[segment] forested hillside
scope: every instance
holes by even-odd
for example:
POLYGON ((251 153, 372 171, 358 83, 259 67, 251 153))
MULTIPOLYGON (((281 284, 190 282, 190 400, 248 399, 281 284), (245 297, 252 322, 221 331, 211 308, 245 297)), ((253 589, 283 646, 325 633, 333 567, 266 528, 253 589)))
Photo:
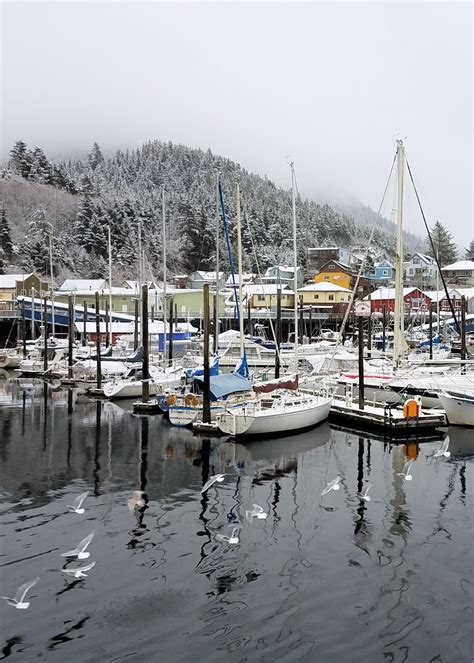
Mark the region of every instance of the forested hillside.
MULTIPOLYGON (((216 183, 219 177, 222 183, 229 225, 235 242, 235 182, 240 182, 242 200, 244 257, 245 269, 256 269, 250 234, 255 242, 260 269, 291 260, 291 219, 290 194, 267 179, 250 173, 236 163, 207 151, 154 141, 127 152, 118 151, 112 158, 105 158, 96 143, 87 159, 52 164, 40 148, 30 149, 19 140, 11 150, 11 158, 0 175, 0 205, 2 213, 0 223, 0 268, 10 270, 20 267, 48 273, 48 249, 52 227, 54 266, 57 277, 72 275, 97 278, 107 272, 107 228, 111 227, 115 277, 136 275, 138 228, 142 227, 142 245, 154 276, 159 278, 161 270, 162 226, 162 188, 166 206, 168 266, 172 273, 187 273, 197 269, 213 269, 215 256, 215 231, 217 214, 216 183)), ((347 246, 365 241, 371 227, 327 205, 298 197, 297 204, 299 260, 305 265, 308 246, 335 245, 347 246)), ((393 225, 380 217, 381 222, 375 233, 375 244, 390 255, 390 247, 394 246, 393 225)))

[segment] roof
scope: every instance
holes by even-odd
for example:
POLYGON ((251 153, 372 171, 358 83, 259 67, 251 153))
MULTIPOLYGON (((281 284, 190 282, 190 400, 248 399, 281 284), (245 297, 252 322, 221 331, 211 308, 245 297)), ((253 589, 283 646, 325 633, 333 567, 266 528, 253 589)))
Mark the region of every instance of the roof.
MULTIPOLYGON (((272 270, 276 270, 283 271, 291 273, 294 273, 294 267, 292 266, 283 266, 280 265, 276 266, 272 266, 267 269, 265 275, 269 275, 268 273, 272 270)), ((298 266, 296 271, 298 271, 302 270, 302 266, 298 266)))
POLYGON ((314 247, 308 248, 308 251, 318 251, 337 250, 341 250, 340 247, 333 246, 329 246, 327 247, 314 247))
MULTIPOLYGON (((243 273, 242 276, 242 280, 243 282, 247 281, 248 282, 253 280, 256 278, 256 274, 250 273, 243 273)), ((233 281, 232 274, 230 274, 226 282, 226 285, 233 285, 233 281)), ((237 286, 239 282, 239 278, 237 273, 235 276, 235 282, 237 286)))
POLYGON ((0 275, 0 288, 7 289, 12 289, 16 288, 16 281, 21 281, 27 278, 33 274, 31 273, 29 274, 8 274, 0 275))
MULTIPOLYGON (((457 287, 455 288, 450 288, 448 291, 450 297, 454 297, 459 298, 464 295, 466 299, 470 299, 474 297, 474 287, 468 288, 457 287)), ((440 301, 446 298, 446 294, 444 289, 437 291, 424 291, 424 294, 430 298, 432 302, 440 301)))
POLYGON ((353 270, 350 266, 345 263, 338 261, 334 259, 331 259, 324 263, 319 270, 319 274, 325 271, 324 269, 327 265, 332 263, 333 264, 337 265, 342 269, 340 270, 346 271, 352 274, 353 270))
POLYGON ((383 260, 374 263, 374 266, 375 268, 383 266, 388 266, 394 269, 394 265, 389 261, 386 259, 381 259, 383 260))
MULTIPOLYGON (((216 272, 214 271, 203 271, 197 270, 191 274, 191 278, 195 277, 196 275, 200 277, 201 279, 206 280, 215 280, 216 278, 216 272)), ((219 279, 222 279, 224 276, 224 272, 219 272, 219 279)))
POLYGON ((59 289, 59 291, 91 291, 95 292, 103 288, 106 284, 105 279, 66 279, 62 284, 59 289))
POLYGON ((417 252, 413 254, 412 254, 408 262, 409 262, 414 258, 412 257, 418 256, 427 263, 430 264, 436 264, 436 262, 434 258, 425 254, 424 254, 417 252))
POLYGON ((275 295, 279 289, 286 294, 292 294, 292 292, 289 288, 287 284, 249 284, 243 286, 243 292, 247 294, 253 295, 257 294, 266 295, 275 295))
POLYGON ((468 260, 464 260, 442 267, 442 271, 474 270, 474 261, 468 260))
MULTIPOLYGON (((370 296, 371 301, 378 300, 386 300, 395 299, 395 288, 380 288, 375 291, 364 297, 364 300, 368 300, 370 296)), ((403 287, 403 295, 404 297, 414 291, 420 290, 415 287, 403 287)))
POLYGON ((351 290, 330 282, 323 281, 318 283, 313 283, 298 289, 298 292, 338 292, 351 293, 351 290))

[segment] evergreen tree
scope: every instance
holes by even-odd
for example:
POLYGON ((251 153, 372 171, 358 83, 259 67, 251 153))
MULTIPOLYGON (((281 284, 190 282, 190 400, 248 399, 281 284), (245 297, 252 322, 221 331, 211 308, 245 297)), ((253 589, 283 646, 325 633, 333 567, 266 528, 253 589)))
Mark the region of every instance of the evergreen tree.
POLYGON ((32 217, 28 225, 28 231, 25 240, 20 247, 21 252, 24 256, 23 263, 23 267, 29 271, 36 271, 44 275, 50 274, 50 261, 49 238, 51 230, 50 224, 47 222, 44 210, 38 209, 32 217))
POLYGON ((465 259, 468 260, 474 261, 474 240, 471 240, 470 242, 469 249, 468 247, 465 251, 465 259))
POLYGON ((31 156, 31 167, 28 175, 28 179, 34 181, 45 184, 49 184, 53 182, 52 174, 53 170, 49 161, 41 148, 35 147, 31 156))
POLYGON ((91 152, 88 156, 88 162, 92 170, 96 169, 98 165, 104 162, 104 158, 97 142, 94 142, 93 147, 91 152))
POLYGON ((26 145, 23 141, 19 140, 14 145, 10 152, 11 164, 15 172, 27 179, 30 172, 32 161, 32 156, 26 145))
MULTIPOLYGON (((440 266, 443 267, 456 261, 458 253, 458 251, 453 237, 445 227, 438 221, 437 221, 431 229, 431 236, 440 266)), ((427 254, 433 257, 435 257, 428 237, 427 244, 428 242, 427 254)))
POLYGON ((5 207, 3 207, 0 216, 0 247, 2 250, 5 257, 10 257, 13 252, 13 244, 11 238, 11 232, 10 227, 7 216, 5 207))

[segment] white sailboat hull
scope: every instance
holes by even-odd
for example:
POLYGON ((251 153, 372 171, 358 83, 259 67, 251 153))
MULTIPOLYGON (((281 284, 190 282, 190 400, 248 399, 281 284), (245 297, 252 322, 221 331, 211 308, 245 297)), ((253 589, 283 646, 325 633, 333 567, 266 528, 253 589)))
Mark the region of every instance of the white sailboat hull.
POLYGON ((257 407, 253 404, 249 404, 243 407, 225 411, 217 416, 217 423, 220 430, 224 433, 235 436, 244 435, 252 436, 285 433, 289 433, 314 426, 325 420, 329 415, 332 399, 321 399, 302 397, 301 403, 277 406, 266 409, 257 407))
POLYGON ((469 427, 474 427, 474 396, 457 396, 453 394, 444 393, 440 393, 438 397, 440 402, 446 413, 447 418, 450 425, 457 425, 469 427))

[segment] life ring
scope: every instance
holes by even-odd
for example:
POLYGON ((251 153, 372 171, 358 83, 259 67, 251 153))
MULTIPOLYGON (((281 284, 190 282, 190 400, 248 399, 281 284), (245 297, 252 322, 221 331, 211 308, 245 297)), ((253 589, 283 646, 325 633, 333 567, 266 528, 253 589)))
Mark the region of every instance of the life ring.
POLYGON ((172 406, 176 403, 177 399, 177 397, 175 393, 172 393, 168 395, 166 399, 166 402, 168 406, 172 406))
POLYGON ((192 393, 187 393, 184 400, 185 401, 185 405, 189 407, 195 407, 197 406, 199 401, 196 395, 192 393))

